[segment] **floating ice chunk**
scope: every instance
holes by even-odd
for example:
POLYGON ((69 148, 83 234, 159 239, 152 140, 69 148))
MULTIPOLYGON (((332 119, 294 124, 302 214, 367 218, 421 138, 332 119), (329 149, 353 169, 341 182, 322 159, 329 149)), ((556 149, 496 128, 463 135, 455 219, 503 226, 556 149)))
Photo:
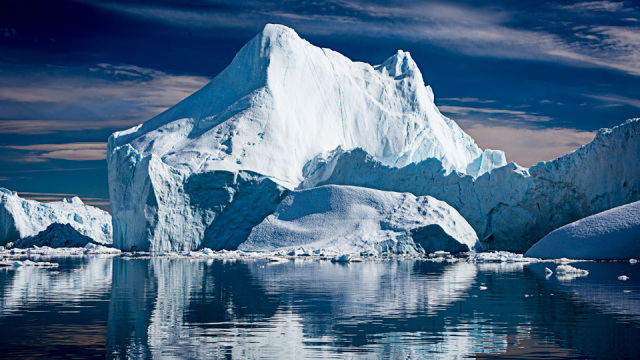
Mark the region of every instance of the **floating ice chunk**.
POLYGON ((485 286, 479 286, 479 290, 483 290, 482 291, 489 289, 485 286))
POLYGON ((24 266, 45 267, 59 267, 58 263, 50 262, 37 262, 29 260, 25 260, 21 261, 14 261, 13 266, 17 268, 20 267, 24 266))
POLYGON ((547 278, 553 274, 553 271, 547 267, 545 267, 545 273, 547 278))
POLYGON ((335 262, 351 262, 353 258, 352 255, 348 254, 343 254, 335 257, 330 261, 335 262))
POLYGON ((620 275, 622 276, 618 276, 618 280, 625 281, 629 279, 629 277, 625 275, 620 275))
POLYGON ((634 264, 638 262, 638 260, 636 259, 631 258, 633 259, 629 259, 629 262, 632 264, 634 264))
POLYGON ((569 281, 579 277, 583 277, 588 275, 589 273, 587 270, 576 268, 570 265, 558 265, 556 268, 556 276, 558 280, 565 281, 569 281))

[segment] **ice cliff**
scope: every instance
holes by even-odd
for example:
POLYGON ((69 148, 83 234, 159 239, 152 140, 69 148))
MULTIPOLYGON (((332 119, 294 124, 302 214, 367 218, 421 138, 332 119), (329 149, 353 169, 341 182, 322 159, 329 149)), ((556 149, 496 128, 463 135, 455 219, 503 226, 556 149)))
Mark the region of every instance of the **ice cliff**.
POLYGON ((623 259, 640 258, 640 201, 611 209, 582 219, 564 226, 552 232, 531 247, 524 256, 542 258, 600 259, 623 259))
POLYGON ((57 202, 43 203, 33 200, 26 200, 19 197, 16 192, 14 192, 0 187, 0 245, 15 241, 22 238, 35 235, 44 230, 50 225, 54 223, 68 224, 81 234, 101 243, 112 243, 112 220, 110 214, 95 207, 86 205, 77 197, 57 202))
POLYGON ((520 167, 512 163, 475 178, 458 172, 449 173, 439 160, 431 159, 408 165, 399 169, 388 166, 362 149, 347 151, 337 149, 314 160, 307 169, 308 177, 299 187, 304 188, 327 184, 351 185, 390 191, 409 192, 418 196, 429 195, 446 202, 457 210, 475 230, 482 242, 485 249, 524 251, 551 231, 571 222, 608 209, 640 200, 640 119, 634 119, 611 129, 601 129, 592 142, 568 154, 551 161, 540 163, 528 169, 520 167))
POLYGON ((408 53, 400 51, 378 66, 352 61, 337 52, 316 47, 301 38, 291 29, 278 25, 267 25, 264 30, 242 48, 229 66, 201 90, 154 118, 136 127, 112 134, 108 143, 109 184, 114 226, 114 245, 124 250, 185 250, 205 247, 234 249, 248 236, 252 228, 273 212, 289 190, 295 189, 317 163, 319 157, 337 148, 347 151, 359 148, 374 156, 381 165, 391 168, 402 167, 429 159, 437 159, 445 173, 460 173, 474 178, 506 164, 504 154, 498 151, 483 151, 451 120, 441 115, 434 103, 432 89, 424 84, 421 73, 408 53))
POLYGON ((443 250, 451 252, 463 252, 481 249, 477 236, 471 227, 458 212, 445 203, 428 196, 417 197, 411 194, 382 191, 358 187, 329 185, 306 190, 294 191, 283 200, 274 212, 252 230, 248 239, 239 246, 239 250, 289 250, 302 247, 306 250, 330 249, 345 253, 356 253, 367 251, 374 253, 427 253, 443 250))

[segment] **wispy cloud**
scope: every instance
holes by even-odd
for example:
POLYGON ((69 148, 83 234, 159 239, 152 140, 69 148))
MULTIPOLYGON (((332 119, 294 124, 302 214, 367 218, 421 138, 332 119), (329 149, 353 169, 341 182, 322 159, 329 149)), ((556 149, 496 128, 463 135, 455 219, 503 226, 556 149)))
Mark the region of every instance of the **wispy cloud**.
POLYGON ((438 100, 445 101, 455 102, 466 103, 494 103, 497 101, 495 100, 484 100, 473 97, 469 97, 457 98, 453 97, 455 98, 442 98, 438 100))
POLYGON ((612 94, 606 95, 584 94, 584 96, 598 100, 599 100, 610 106, 629 105, 640 109, 640 99, 630 98, 612 94))
MULTIPOLYGON (((247 4, 240 12, 236 7, 226 13, 217 8, 176 6, 172 3, 161 5, 145 5, 116 2, 89 2, 93 5, 119 12, 182 27, 256 29, 267 22, 279 22, 294 26, 299 32, 313 34, 350 34, 373 37, 399 37, 409 41, 426 42, 464 54, 475 56, 557 62, 569 65, 606 68, 621 71, 640 76, 640 63, 637 57, 637 42, 634 34, 638 34, 638 28, 596 29, 594 25, 589 25, 597 34, 583 34, 579 32, 572 38, 566 37, 566 31, 576 25, 568 20, 566 27, 553 26, 534 28, 518 28, 513 18, 525 15, 510 12, 503 8, 489 7, 474 7, 441 3, 402 2, 385 5, 361 1, 347 0, 337 0, 323 3, 323 8, 294 11, 272 2, 256 2, 247 4)), ((615 14, 631 11, 623 2, 603 1, 593 1, 560 6, 556 11, 604 11, 615 14)))
POLYGON ((593 140, 596 132, 588 132, 574 129, 558 128, 531 128, 503 126, 490 126, 479 123, 474 123, 464 129, 473 137, 477 144, 483 148, 499 149, 505 151, 508 160, 527 167, 534 165, 541 161, 551 160, 570 152, 593 140))
POLYGON ((0 134, 26 134, 35 135, 50 134, 62 131, 94 130, 105 129, 111 129, 126 128, 134 126, 141 122, 138 120, 107 120, 85 121, 59 120, 0 120, 0 134))
POLYGON ((0 100, 5 101, 5 113, 0 115, 0 133, 21 134, 45 134, 63 131, 109 129, 126 128, 140 123, 168 108, 204 86, 210 80, 206 77, 183 75, 174 75, 156 70, 127 65, 99 64, 89 68, 59 68, 54 71, 40 71, 36 69, 26 72, 11 72, 0 78, 0 100), (40 118, 22 119, 16 117, 26 114, 40 118), (10 117, 12 106, 17 108, 14 119, 10 117))
POLYGON ((519 110, 514 110, 490 108, 471 107, 453 106, 441 105, 437 107, 444 113, 452 115, 455 117, 465 117, 473 113, 495 115, 503 116, 503 120, 511 119, 515 118, 529 122, 546 122, 552 120, 551 117, 523 111, 519 110))
POLYGON ((93 160, 104 160, 106 157, 106 143, 102 142, 79 143, 53 144, 41 144, 20 146, 16 145, 2 146, 4 148, 25 151, 29 154, 14 161, 39 162, 45 161, 48 159, 59 159, 80 161, 93 160))
POLYGON ((629 11, 629 9, 625 8, 625 5, 623 1, 590 1, 586 2, 580 2, 572 4, 566 5, 561 5, 557 7, 568 10, 579 11, 597 11, 612 12, 629 11))

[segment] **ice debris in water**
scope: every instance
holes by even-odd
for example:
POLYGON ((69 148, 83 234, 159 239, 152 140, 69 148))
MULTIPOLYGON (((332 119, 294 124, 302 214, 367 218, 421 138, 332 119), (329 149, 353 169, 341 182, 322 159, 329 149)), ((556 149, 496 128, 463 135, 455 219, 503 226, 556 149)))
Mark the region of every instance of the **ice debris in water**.
POLYGON ((58 263, 50 262, 39 262, 28 260, 23 260, 21 261, 17 261, 13 262, 13 267, 17 267, 16 268, 24 266, 45 267, 58 267, 58 263))
POLYGON ((576 268, 570 265, 558 265, 556 268, 556 275, 559 280, 564 281, 569 281, 575 278, 587 276, 589 273, 587 270, 576 268))
POLYGON ((524 257, 523 255, 505 251, 494 251, 490 252, 485 252, 470 254, 470 255, 467 261, 472 263, 493 262, 523 262, 527 263, 540 261, 537 259, 524 257))
POLYGON ((618 280, 625 281, 629 279, 629 277, 625 275, 620 275, 622 276, 618 276, 618 280))

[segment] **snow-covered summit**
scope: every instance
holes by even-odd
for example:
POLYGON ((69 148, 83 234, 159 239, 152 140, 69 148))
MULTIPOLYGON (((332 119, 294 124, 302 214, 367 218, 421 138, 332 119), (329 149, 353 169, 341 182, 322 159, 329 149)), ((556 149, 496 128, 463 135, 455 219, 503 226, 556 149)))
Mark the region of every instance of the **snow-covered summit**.
POLYGON ((489 167, 469 166, 483 155, 472 139, 452 121, 440 114, 434 103, 431 88, 425 85, 421 73, 409 53, 400 51, 378 66, 353 61, 334 51, 317 47, 302 39, 289 27, 269 24, 238 53, 230 65, 205 87, 170 109, 137 127, 113 134, 109 144, 110 155, 116 148, 129 145, 142 157, 150 155, 158 156, 165 164, 195 173, 217 170, 249 170, 268 176, 285 187, 294 188, 303 180, 302 167, 321 152, 332 150, 340 146, 344 149, 362 148, 388 166, 402 166, 429 158, 438 158, 447 170, 454 170, 474 176, 505 164, 504 156, 492 157, 496 162, 489 167))

